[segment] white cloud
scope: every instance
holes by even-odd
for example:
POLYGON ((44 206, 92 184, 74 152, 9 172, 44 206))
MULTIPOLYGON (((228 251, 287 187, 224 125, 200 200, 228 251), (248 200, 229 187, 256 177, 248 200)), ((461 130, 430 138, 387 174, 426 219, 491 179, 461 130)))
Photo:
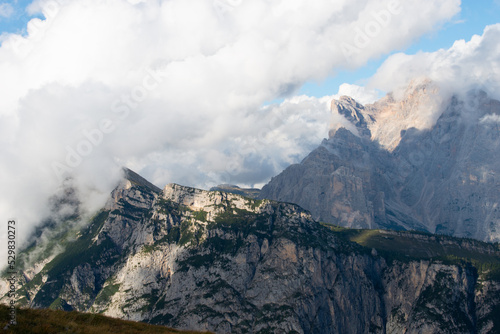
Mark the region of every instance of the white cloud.
POLYGON ((286 100, 280 104, 272 105, 249 111, 244 115, 228 116, 215 123, 211 133, 201 138, 195 143, 185 143, 189 146, 186 150, 180 143, 171 142, 171 149, 162 148, 148 154, 145 158, 138 161, 132 167, 140 170, 145 168, 146 173, 150 170, 161 170, 166 166, 170 167, 168 172, 159 172, 151 178, 158 184, 164 184, 168 182, 182 182, 197 185, 206 188, 221 183, 236 183, 249 186, 260 186, 272 176, 292 163, 299 161, 310 151, 316 147, 327 134, 330 118, 329 105, 332 97, 317 98, 304 96, 299 96, 286 100))
MULTIPOLYGON (((38 0, 29 8, 31 13, 42 12, 46 20, 33 19, 27 26, 27 36, 3 35, 0 50, 0 156, 0 212, 4 221, 10 215, 19 219, 25 235, 47 212, 46 199, 61 185, 53 166, 72 173, 84 199, 109 192, 121 164, 138 170, 158 183, 175 182, 198 186, 208 186, 220 181, 251 184, 263 183, 290 163, 298 161, 327 134, 329 120, 328 101, 298 97, 277 106, 260 107, 263 102, 292 93, 306 81, 324 79, 335 68, 355 67, 407 44, 436 25, 453 17, 460 9, 458 0, 433 1, 429 0, 386 1, 362 0, 315 1, 179 0, 162 1, 38 0)), ((99 206, 97 202, 84 201, 91 207, 99 206)))
POLYGON ((425 78, 430 79, 439 85, 440 89, 444 95, 467 91, 471 89, 479 88, 488 92, 490 96, 500 98, 500 54, 500 23, 486 27, 482 36, 474 35, 470 41, 457 40, 450 49, 443 49, 430 53, 421 52, 414 55, 408 55, 400 53, 393 55, 386 60, 371 80, 369 85, 387 91, 397 91, 407 85, 409 81, 415 78, 425 78))
POLYGON ((0 3, 0 17, 8 18, 9 17, 13 14, 14 10, 14 8, 8 3, 0 3))
POLYGON ((376 89, 372 89, 365 87, 357 85, 345 83, 340 85, 338 93, 333 97, 337 99, 342 95, 349 96, 356 100, 358 102, 364 105, 373 103, 382 97, 380 91, 376 89))
POLYGON ((480 119, 480 123, 490 123, 494 124, 496 123, 500 123, 500 115, 496 114, 487 114, 480 119))

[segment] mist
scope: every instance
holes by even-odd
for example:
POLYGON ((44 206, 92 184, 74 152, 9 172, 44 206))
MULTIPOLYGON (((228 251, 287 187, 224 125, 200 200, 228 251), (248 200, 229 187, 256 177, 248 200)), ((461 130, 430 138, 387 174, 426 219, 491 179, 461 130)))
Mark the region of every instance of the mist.
MULTIPOLYGON (((420 36, 449 20, 460 11, 460 0, 432 1, 428 0, 388 1, 361 0, 353 1, 304 1, 182 0, 160 1, 37 0, 28 8, 29 14, 42 14, 44 19, 32 19, 23 33, 0 35, 0 60, 0 155, 0 210, 3 222, 14 217, 18 222, 18 243, 25 244, 34 227, 53 213, 48 199, 60 192, 66 179, 70 181, 79 197, 81 214, 90 214, 100 208, 121 177, 122 165, 133 169, 160 187, 170 182, 205 188, 221 183, 260 186, 291 163, 298 162, 327 135, 331 119, 329 107, 331 97, 318 98, 294 95, 305 82, 323 80, 339 69, 360 67, 370 60, 403 48, 420 36), (281 104, 266 104, 278 98, 286 99, 281 104)), ((344 85, 345 90, 369 101, 374 99, 373 91, 357 90, 344 85)), ((391 85, 375 79, 373 88, 389 90, 391 85)), ((3 241, 7 231, 1 231, 3 241)))

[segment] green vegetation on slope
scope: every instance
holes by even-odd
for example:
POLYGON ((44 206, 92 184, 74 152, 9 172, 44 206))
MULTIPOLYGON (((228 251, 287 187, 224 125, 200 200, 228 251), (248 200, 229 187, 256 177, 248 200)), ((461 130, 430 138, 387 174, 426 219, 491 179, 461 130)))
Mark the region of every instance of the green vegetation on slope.
POLYGON ((404 261, 424 259, 431 259, 441 261, 444 263, 457 264, 463 265, 469 263, 473 265, 484 278, 493 280, 500 281, 500 253, 498 245, 483 242, 471 239, 458 238, 441 235, 436 235, 419 232, 412 232, 408 231, 402 232, 379 230, 349 229, 323 223, 323 225, 328 227, 344 240, 352 241, 369 249, 375 249, 382 256, 388 260, 395 260, 404 261))
POLYGON ((258 198, 260 193, 260 189, 252 188, 241 188, 237 186, 233 185, 223 184, 211 188, 210 191, 218 191, 230 193, 235 194, 254 199, 258 198))
POLYGON ((43 271, 36 275, 33 280, 27 283, 25 288, 22 288, 18 293, 27 296, 25 289, 33 287, 33 285, 41 281, 41 276, 44 274, 48 275, 48 280, 53 282, 51 285, 45 284, 43 289, 35 296, 34 300, 36 304, 44 307, 59 308, 66 309, 64 304, 53 303, 55 297, 57 297, 63 285, 63 276, 79 265, 85 263, 95 263, 99 260, 104 263, 110 265, 117 261, 117 257, 118 253, 112 241, 108 239, 103 240, 99 245, 94 244, 92 240, 98 233, 107 218, 109 213, 106 211, 102 211, 94 217, 87 229, 80 238, 69 244, 65 251, 57 256, 44 267, 43 271))
MULTIPOLYGON (((109 334, 113 333, 120 334, 164 334, 183 333, 188 334, 201 332, 175 330, 167 327, 151 325, 139 322, 127 321, 93 314, 74 312, 76 311, 68 312, 59 310, 37 309, 17 309, 17 324, 2 332, 7 333, 33 334, 38 333, 42 334, 63 333, 98 334, 109 334)), ((0 318, 2 321, 0 324, 3 328, 9 320, 9 311, 8 307, 4 305, 0 305, 0 318)))

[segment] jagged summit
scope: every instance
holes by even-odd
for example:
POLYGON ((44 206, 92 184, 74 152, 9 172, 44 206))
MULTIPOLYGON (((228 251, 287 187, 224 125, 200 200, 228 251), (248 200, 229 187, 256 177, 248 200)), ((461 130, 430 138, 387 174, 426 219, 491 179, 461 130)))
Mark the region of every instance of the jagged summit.
MULTIPOLYGON (((378 143, 383 147, 390 151, 394 150, 400 142, 402 133, 411 128, 422 130, 428 129, 434 125, 440 115, 443 101, 438 88, 432 81, 426 79, 411 81, 405 90, 397 94, 390 93, 373 104, 362 105, 349 96, 343 96, 331 102, 331 111, 343 116, 356 127, 359 135, 378 143)), ((328 136, 333 137, 339 125, 334 125, 328 136)))
MULTIPOLYGON (((358 132, 357 134, 362 137, 371 138, 371 133, 368 127, 369 123, 370 125, 374 121, 370 115, 366 118, 361 111, 365 109, 364 106, 359 103, 352 98, 348 96, 342 96, 337 100, 332 100, 331 105, 331 110, 346 118, 348 121, 354 125, 358 132)), ((329 132, 329 137, 333 137, 335 133, 338 129, 338 127, 334 127, 329 132)))
POLYGON ((332 102, 332 112, 342 114, 356 129, 340 128, 330 132, 330 137, 299 164, 291 166, 274 178, 262 189, 260 197, 295 203, 310 211, 315 219, 350 227, 363 228, 412 229, 489 241, 500 241, 500 210, 497 204, 500 199, 500 165, 498 154, 500 147, 500 102, 489 97, 484 91, 476 90, 444 100, 432 81, 412 83, 401 96, 390 94, 373 104, 364 106, 349 98, 342 98, 332 102))
POLYGON ((129 169, 130 168, 123 167, 124 178, 135 184, 143 186, 157 193, 161 192, 161 189, 150 182, 135 172, 129 169))

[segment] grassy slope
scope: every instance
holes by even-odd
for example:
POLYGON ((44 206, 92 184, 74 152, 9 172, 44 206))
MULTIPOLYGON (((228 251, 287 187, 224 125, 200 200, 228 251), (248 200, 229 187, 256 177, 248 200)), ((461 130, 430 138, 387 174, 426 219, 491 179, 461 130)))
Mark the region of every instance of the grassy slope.
MULTIPOLYGON (((161 326, 156 326, 138 322, 121 320, 100 315, 75 312, 76 311, 68 312, 58 310, 38 309, 17 309, 17 325, 11 327, 3 333, 20 333, 24 334, 39 333, 60 333, 101 334, 113 333, 122 334, 142 333, 147 334, 157 333, 162 334, 183 333, 187 334, 192 333, 201 333, 190 331, 180 331, 161 326)), ((0 305, 0 328, 3 328, 9 320, 8 309, 6 305, 0 305)))
POLYGON ((237 186, 231 185, 219 185, 211 188, 210 191, 220 191, 235 194, 254 199, 258 198, 260 193, 260 189, 252 188, 241 188, 237 186))
POLYGON ((457 238, 441 235, 435 235, 418 232, 401 232, 376 230, 349 229, 323 223, 321 224, 328 227, 344 240, 352 241, 369 249, 376 249, 379 254, 389 260, 396 260, 403 261, 425 259, 431 259, 441 261, 445 263, 463 264, 470 263, 477 268, 479 274, 484 274, 485 278, 500 281, 500 249, 498 244, 492 244, 470 239, 457 238))

